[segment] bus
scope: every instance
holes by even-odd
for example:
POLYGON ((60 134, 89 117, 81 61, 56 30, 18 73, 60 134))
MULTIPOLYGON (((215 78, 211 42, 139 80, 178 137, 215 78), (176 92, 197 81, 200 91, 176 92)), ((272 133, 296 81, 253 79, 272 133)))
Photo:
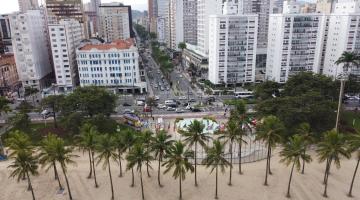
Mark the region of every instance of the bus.
POLYGON ((240 99, 246 99, 253 98, 254 96, 253 92, 251 91, 238 91, 240 92, 235 92, 234 94, 235 98, 240 99))

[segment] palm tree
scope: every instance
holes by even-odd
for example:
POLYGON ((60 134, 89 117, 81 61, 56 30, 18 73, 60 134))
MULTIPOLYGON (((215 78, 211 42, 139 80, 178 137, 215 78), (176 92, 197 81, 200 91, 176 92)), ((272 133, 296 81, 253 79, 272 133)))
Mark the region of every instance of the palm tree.
POLYGON ((166 171, 165 169, 164 174, 169 172, 170 170, 174 168, 173 175, 175 179, 179 178, 179 199, 181 200, 182 198, 182 181, 185 180, 186 176, 186 172, 190 171, 193 172, 194 168, 188 159, 192 156, 193 152, 186 150, 185 151, 185 146, 181 141, 177 141, 169 148, 165 157, 168 160, 162 164, 164 165, 162 166, 166 166, 166 171))
MULTIPOLYGON (((344 64, 343 69, 343 71, 348 71, 348 69, 352 66, 356 66, 354 67, 359 68, 360 62, 360 55, 354 52, 348 52, 346 51, 342 53, 342 54, 335 63, 337 65, 344 64)), ((345 79, 342 78, 340 81, 341 81, 341 85, 340 89, 338 106, 336 122, 336 126, 335 127, 336 131, 338 131, 338 127, 340 118, 340 114, 343 96, 345 85, 345 79)))
POLYGON ((32 194, 33 200, 35 200, 35 197, 34 192, 29 174, 34 175, 32 176, 38 175, 38 164, 37 157, 33 156, 31 152, 22 150, 22 151, 17 152, 17 153, 12 164, 7 167, 13 169, 13 170, 10 175, 10 177, 15 178, 16 176, 18 183, 21 179, 25 174, 28 180, 30 190, 32 194))
POLYGON ((161 169, 160 171, 161 165, 161 161, 162 161, 165 154, 174 141, 175 140, 171 140, 171 135, 168 135, 167 132, 163 131, 159 131, 153 139, 151 146, 151 150, 155 153, 155 158, 159 159, 158 160, 158 184, 161 188, 162 186, 160 182, 160 177, 161 169))
POLYGON ((125 149, 125 145, 123 137, 122 132, 118 131, 120 132, 116 132, 116 134, 114 136, 114 140, 117 151, 118 159, 117 159, 119 163, 119 171, 120 169, 119 177, 122 177, 123 175, 122 168, 122 164, 121 160, 123 159, 122 156, 123 152, 124 154, 125 149))
MULTIPOLYGON (((315 140, 313 134, 310 129, 311 129, 309 124, 307 123, 301 123, 297 129, 296 132, 303 137, 303 141, 305 146, 303 154, 306 155, 306 152, 310 145, 315 142, 315 140)), ((305 160, 303 160, 302 169, 301 173, 304 174, 305 166, 305 160)))
POLYGON ((128 162, 127 165, 127 169, 133 169, 135 166, 136 164, 136 168, 140 175, 141 189, 142 194, 142 198, 143 200, 145 199, 144 194, 143 184, 142 173, 142 167, 144 163, 147 167, 149 166, 149 162, 153 159, 148 148, 144 147, 144 145, 139 143, 134 146, 129 153, 126 158, 128 162))
POLYGON ((241 136, 243 132, 243 129, 239 126, 238 122, 233 120, 230 120, 227 122, 226 129, 224 132, 220 132, 221 135, 220 135, 219 139, 225 139, 225 143, 229 143, 230 161, 230 168, 229 181, 228 185, 232 185, 232 170, 233 152, 233 148, 234 142, 245 142, 247 141, 243 141, 241 136))
MULTIPOLYGON (((242 143, 247 141, 243 140, 243 136, 245 136, 247 131, 251 132, 252 130, 250 126, 251 122, 250 118, 249 117, 246 112, 246 104, 242 99, 241 101, 237 101, 235 104, 235 109, 231 111, 230 119, 228 120, 232 120, 236 121, 241 129, 240 133, 239 131, 240 137, 238 141, 239 145, 239 149, 238 151, 239 155, 238 160, 239 158, 239 166, 238 164, 239 170, 239 174, 242 174, 242 162, 241 158, 242 150, 242 143)), ((271 175, 270 165, 269 163, 269 172, 271 175)), ((270 153, 271 155, 271 150, 270 153)))
POLYGON ((301 160, 308 163, 312 160, 311 159, 310 155, 304 153, 307 146, 302 135, 294 135, 294 136, 290 138, 288 142, 285 143, 283 148, 281 152, 280 153, 280 157, 284 157, 279 161, 285 163, 287 167, 291 164, 292 164, 290 176, 288 186, 287 193, 286 197, 290 198, 290 187, 292 179, 294 167, 296 166, 296 170, 300 171, 301 165, 301 160))
POLYGON ((276 143, 278 143, 281 139, 281 135, 285 129, 283 123, 277 117, 273 116, 269 116, 264 118, 262 123, 260 123, 257 127, 256 137, 255 140, 260 140, 264 142, 267 146, 268 150, 267 151, 267 155, 266 172, 264 185, 268 186, 267 177, 268 179, 268 174, 270 171, 270 166, 269 168, 270 163, 271 155, 270 155, 272 147, 275 147, 276 143))
POLYGON ((43 166, 41 167, 46 167, 46 172, 52 167, 53 167, 55 176, 55 180, 58 180, 59 190, 62 190, 63 188, 61 184, 56 165, 56 156, 55 151, 56 143, 58 138, 57 136, 53 134, 50 134, 46 136, 48 137, 43 138, 41 142, 40 148, 39 159, 39 163, 43 166))
MULTIPOLYGON (((181 49, 181 55, 183 55, 184 49, 188 48, 187 47, 186 43, 185 42, 181 42, 178 44, 178 48, 181 49)), ((183 62, 181 62, 181 65, 184 70, 183 62)), ((180 60, 182 60, 181 58, 180 60)))
POLYGON ((213 147, 209 148, 208 147, 206 151, 207 155, 206 157, 203 161, 203 164, 205 164, 207 168, 210 167, 211 167, 211 174, 215 169, 216 175, 216 182, 215 195, 215 199, 218 199, 218 168, 220 167, 221 172, 223 173, 225 172, 225 168, 229 166, 230 166, 231 169, 231 164, 228 162, 224 156, 224 144, 222 144, 219 140, 215 140, 214 142, 213 140, 213 147))
POLYGON ((70 187, 67 175, 67 165, 71 164, 76 165, 76 163, 73 159, 79 156, 72 154, 73 150, 73 148, 71 147, 66 147, 63 139, 59 138, 58 137, 54 145, 55 151, 55 155, 56 161, 60 163, 61 168, 64 175, 68 191, 69 195, 69 199, 71 200, 73 199, 72 196, 70 187))
POLYGON ((81 127, 80 136, 79 134, 80 143, 79 141, 80 149, 81 147, 84 151, 88 151, 90 166, 90 171, 88 177, 89 178, 91 178, 93 171, 94 177, 95 187, 97 188, 98 186, 96 174, 95 163, 94 158, 96 143, 96 139, 99 134, 96 127, 90 124, 86 123, 81 127))
MULTIPOLYGON (((143 144, 145 149, 148 150, 150 150, 151 146, 151 142, 153 141, 153 132, 150 131, 152 130, 144 130, 146 131, 142 132, 139 138, 140 142, 139 140, 138 142, 143 144)), ((147 173, 148 177, 152 177, 151 176, 149 172, 149 160, 146 165, 147 173)))
MULTIPOLYGON (((129 152, 135 143, 137 138, 136 137, 136 132, 133 130, 128 130, 124 132, 123 137, 123 141, 125 146, 124 150, 125 152, 127 151, 129 152)), ((133 187, 134 187, 134 172, 133 168, 131 169, 132 173, 132 182, 130 186, 133 187)))
POLYGON ((353 186, 357 172, 359 166, 360 160, 360 132, 358 131, 357 130, 356 134, 350 136, 349 140, 350 148, 351 151, 356 151, 357 158, 357 162, 352 179, 348 195, 350 197, 352 197, 352 192, 353 186))
POLYGON ((324 177, 324 182, 325 186, 323 196, 327 198, 327 191, 328 179, 331 167, 333 161, 337 168, 341 167, 340 166, 340 157, 343 156, 349 159, 351 155, 345 145, 346 140, 344 135, 340 133, 339 133, 334 129, 335 130, 328 131, 324 133, 324 139, 320 142, 318 144, 318 149, 316 150, 318 155, 319 159, 320 162, 324 162, 326 159, 326 167, 324 177))
POLYGON ((104 135, 103 135, 98 138, 98 142, 96 148, 99 154, 98 155, 96 158, 97 160, 97 165, 103 162, 103 170, 107 170, 105 169, 108 168, 109 178, 110 178, 111 190, 112 195, 111 198, 113 200, 114 198, 114 192, 112 178, 110 162, 110 159, 117 161, 118 155, 116 154, 115 143, 114 138, 109 135, 110 134, 106 134, 104 135))
POLYGON ((195 148, 194 155, 195 175, 195 186, 197 186, 198 185, 197 180, 197 144, 200 144, 203 148, 206 147, 206 143, 204 143, 208 141, 212 138, 211 137, 204 133, 204 130, 205 126, 201 121, 195 120, 190 124, 190 125, 186 127, 186 130, 180 130, 179 132, 185 137, 184 140, 185 144, 186 144, 191 147, 194 146, 195 148))
POLYGON ((5 142, 11 151, 11 153, 9 154, 9 158, 10 157, 16 156, 19 151, 33 151, 34 148, 31 141, 29 136, 26 134, 18 130, 17 130, 9 133, 9 138, 6 139, 5 142))

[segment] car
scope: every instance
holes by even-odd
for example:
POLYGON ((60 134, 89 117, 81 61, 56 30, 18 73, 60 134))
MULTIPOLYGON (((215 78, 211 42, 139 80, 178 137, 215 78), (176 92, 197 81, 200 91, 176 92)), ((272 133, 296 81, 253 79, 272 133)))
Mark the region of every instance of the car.
POLYGON ((127 107, 132 106, 130 104, 125 102, 126 103, 121 104, 125 107, 127 107))
POLYGON ((164 87, 161 86, 160 90, 163 91, 165 90, 164 87))
POLYGON ((192 112, 202 112, 202 110, 198 108, 192 108, 192 112))
POLYGON ((167 106, 163 104, 159 104, 157 107, 160 109, 164 109, 168 107, 167 106))
POLYGON ((170 87, 166 87, 166 90, 169 91, 170 89, 170 87))
POLYGON ((154 98, 156 101, 160 100, 160 97, 158 96, 154 96, 154 98))
POLYGON ((152 110, 149 106, 145 106, 143 109, 143 112, 152 112, 152 110))
POLYGON ((158 85, 155 85, 154 88, 158 88, 158 85))
POLYGON ((167 107, 166 110, 169 111, 176 111, 176 108, 171 107, 167 107))
POLYGON ((176 109, 175 112, 178 113, 183 113, 186 112, 182 109, 176 109))
POLYGON ((183 75, 179 75, 180 78, 183 78, 183 75))
POLYGON ((188 98, 185 96, 181 96, 180 95, 179 100, 186 100, 188 98))
POLYGON ((190 104, 186 106, 185 110, 192 110, 193 108, 193 106, 192 108, 190 104))
POLYGON ((183 104, 184 107, 189 106, 187 105, 191 105, 187 102, 183 104))
POLYGON ((193 102, 192 103, 197 101, 194 99, 190 99, 189 102, 193 102))
POLYGON ((145 102, 140 100, 137 100, 136 105, 139 106, 144 106, 145 104, 145 102))
POLYGON ((216 101, 215 97, 211 96, 207 98, 207 101, 210 102, 215 102, 216 101))
POLYGON ((126 109, 123 111, 123 114, 133 114, 135 111, 134 110, 126 109))

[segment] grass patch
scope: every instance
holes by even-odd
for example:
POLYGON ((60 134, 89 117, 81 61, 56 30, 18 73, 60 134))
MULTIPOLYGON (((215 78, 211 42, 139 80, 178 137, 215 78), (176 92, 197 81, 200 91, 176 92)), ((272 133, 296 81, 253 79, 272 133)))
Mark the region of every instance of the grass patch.
POLYGON ((343 111, 341 115, 341 119, 340 122, 343 129, 347 130, 352 128, 358 130, 360 130, 360 111, 343 111))

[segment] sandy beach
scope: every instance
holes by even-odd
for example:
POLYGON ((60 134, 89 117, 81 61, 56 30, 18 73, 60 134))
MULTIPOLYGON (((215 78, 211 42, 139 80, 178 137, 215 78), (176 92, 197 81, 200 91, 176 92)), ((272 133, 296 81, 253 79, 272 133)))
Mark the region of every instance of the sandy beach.
MULTIPOLYGON (((237 172, 237 165, 234 166, 233 181, 233 186, 227 186, 228 178, 228 170, 223 174, 219 176, 219 198, 226 200, 274 200, 287 199, 285 197, 290 170, 291 169, 278 162, 280 159, 277 152, 271 160, 273 175, 269 177, 269 186, 263 186, 266 161, 260 161, 243 165, 244 174, 240 176, 237 172)), ((101 164, 97 168, 97 173, 99 188, 94 188, 94 180, 86 178, 89 171, 88 161, 86 156, 79 152, 80 157, 76 159, 77 166, 69 166, 69 179, 74 199, 79 200, 106 200, 111 198, 109 178, 107 170, 103 170, 101 164)), ((303 200, 313 200, 326 199, 322 197, 323 187, 322 181, 325 163, 319 164, 312 151, 312 153, 314 161, 310 164, 306 166, 306 174, 302 176, 299 172, 294 173, 293 181, 291 191, 292 199, 303 200)), ((153 170, 151 170, 151 179, 146 176, 146 169, 143 170, 145 197, 148 200, 174 200, 178 199, 178 181, 173 179, 171 174, 162 175, 162 184, 165 186, 161 188, 157 186, 157 162, 152 162, 153 170)), ((215 174, 210 174, 210 170, 201 165, 198 169, 198 177, 199 187, 194 187, 194 175, 189 173, 183 185, 183 199, 188 200, 203 200, 214 199, 215 179, 215 174)), ((329 180, 328 199, 340 200, 345 199, 351 199, 346 196, 354 169, 356 163, 355 158, 348 160, 342 160, 342 165, 340 169, 332 168, 329 180)), ((7 168, 11 161, 0 162, 0 180, 1 200, 22 200, 31 199, 31 193, 26 191, 27 187, 27 181, 22 181, 18 183, 14 179, 8 178, 10 172, 7 168)), ((124 200, 141 199, 141 192, 139 175, 136 172, 135 183, 135 187, 130 187, 131 179, 131 172, 128 170, 123 178, 118 177, 119 173, 119 169, 117 163, 112 163, 112 167, 115 195, 115 199, 120 200, 124 200)), ((63 200, 68 199, 66 189, 63 194, 57 194, 57 183, 54 179, 52 169, 47 173, 41 169, 39 177, 32 177, 33 186, 37 199, 46 200, 63 200)), ((360 199, 360 177, 359 173, 354 186, 353 199, 360 199)), ((61 180, 64 187, 65 181, 61 173, 61 180)))

